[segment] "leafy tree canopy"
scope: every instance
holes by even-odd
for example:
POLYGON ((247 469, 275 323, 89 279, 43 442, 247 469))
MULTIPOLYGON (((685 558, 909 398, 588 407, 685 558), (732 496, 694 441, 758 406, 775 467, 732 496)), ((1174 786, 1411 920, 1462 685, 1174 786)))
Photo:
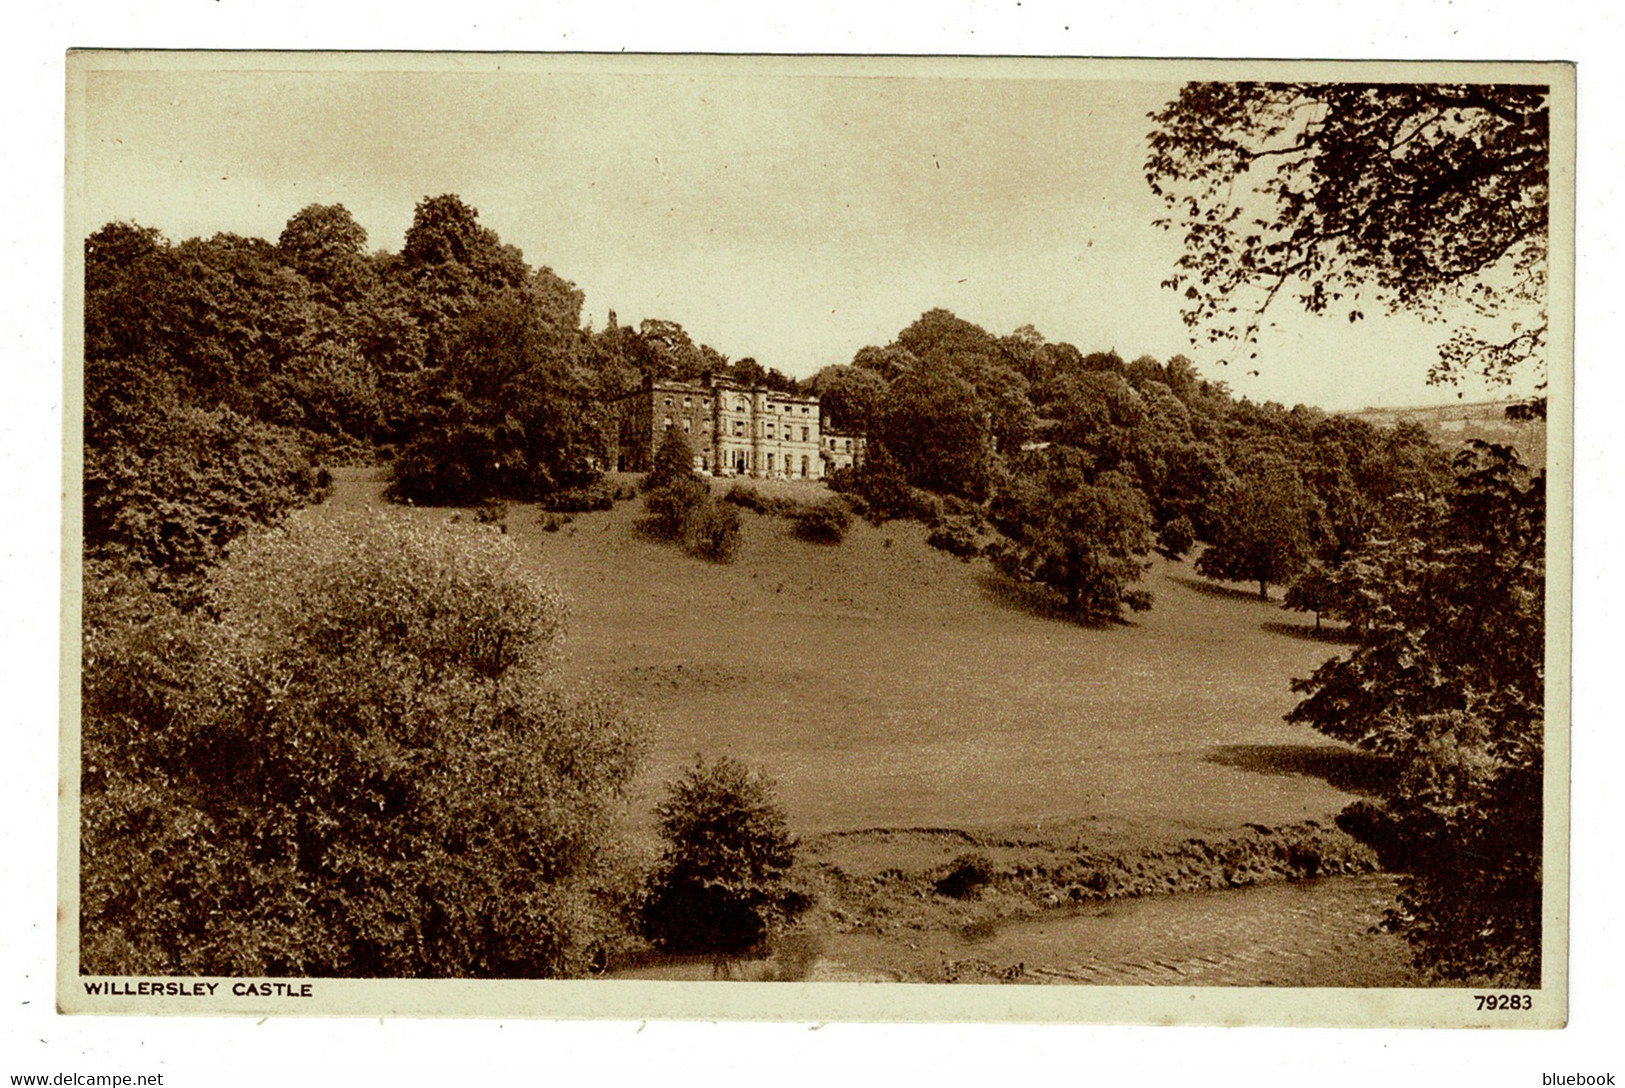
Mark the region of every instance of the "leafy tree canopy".
POLYGON ((486 529, 435 529, 377 516, 333 521, 302 520, 244 540, 210 578, 211 609, 181 616, 128 583, 102 577, 88 582, 83 724, 82 967, 91 972, 342 977, 540 977, 586 973, 618 930, 617 889, 628 889, 608 829, 643 746, 641 734, 609 704, 552 690, 542 677, 565 620, 561 599, 522 569, 505 539, 486 529))
POLYGON ((890 386, 878 421, 877 438, 901 468, 909 483, 929 490, 975 498, 983 497, 988 481, 992 436, 987 414, 980 410, 974 387, 945 367, 929 366, 912 371, 890 386))
POLYGON ((1197 559, 1196 568, 1200 574, 1218 579, 1256 582, 1260 597, 1267 599, 1267 585, 1289 583, 1308 563, 1314 552, 1314 530, 1319 514, 1319 500, 1290 462, 1267 452, 1241 466, 1236 479, 1216 502, 1217 525, 1212 542, 1197 559))
POLYGON ((713 763, 699 761, 670 786, 666 799, 655 809, 665 846, 642 913, 646 930, 656 944, 673 951, 734 955, 758 945, 789 914, 793 899, 783 881, 794 860, 795 845, 770 782, 737 761, 724 756, 713 763))
POLYGON ((1408 937, 1420 963, 1447 979, 1489 979, 1503 986, 1539 985, 1542 860, 1545 589, 1545 474, 1529 474, 1509 448, 1477 443, 1456 459, 1456 487, 1447 496, 1417 508, 1400 532, 1363 545, 1341 566, 1317 581, 1312 607, 1328 607, 1348 621, 1357 646, 1292 686, 1305 696, 1287 718, 1393 759, 1400 773, 1382 800, 1408 875, 1390 922, 1408 937))
POLYGON ((1058 592, 1072 617, 1089 624, 1118 620, 1125 609, 1143 611, 1151 606, 1151 594, 1136 586, 1149 565, 1144 561, 1151 548, 1151 513, 1144 496, 1128 478, 1112 471, 1095 475, 1085 454, 1060 446, 1026 455, 990 505, 990 520, 1006 539, 990 551, 995 565, 1017 580, 1038 583, 1058 592))
POLYGON ((1159 224, 1182 237, 1185 253, 1165 285, 1183 294, 1186 325, 1210 343, 1231 343, 1250 353, 1265 309, 1285 290, 1312 314, 1345 307, 1350 321, 1363 317, 1361 298, 1457 324, 1430 376, 1445 381, 1473 371, 1504 380, 1525 360, 1543 366, 1548 235, 1549 97, 1545 86, 1509 85, 1261 83, 1188 83, 1176 100, 1154 115, 1146 177, 1170 212, 1159 224))

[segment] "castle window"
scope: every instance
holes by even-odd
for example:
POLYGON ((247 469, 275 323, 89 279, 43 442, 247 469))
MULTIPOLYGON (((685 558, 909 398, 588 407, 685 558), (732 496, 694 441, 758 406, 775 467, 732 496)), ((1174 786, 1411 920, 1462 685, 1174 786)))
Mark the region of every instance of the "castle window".
POLYGON ((683 419, 683 428, 685 432, 689 432, 691 429, 691 421, 687 419, 683 419))
POLYGON ((801 428, 801 441, 809 441, 809 427, 804 424, 801 428))
POLYGON ((673 399, 667 396, 664 400, 664 405, 667 407, 671 407, 673 403, 673 399))
POLYGON ((669 429, 673 426, 673 421, 670 416, 666 416, 664 420, 664 429, 669 429))

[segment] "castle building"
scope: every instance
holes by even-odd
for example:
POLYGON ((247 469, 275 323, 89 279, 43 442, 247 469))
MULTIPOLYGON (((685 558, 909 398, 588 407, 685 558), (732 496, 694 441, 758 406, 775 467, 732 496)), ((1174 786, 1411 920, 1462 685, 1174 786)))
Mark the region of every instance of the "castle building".
POLYGON ((861 466, 865 460, 866 450, 866 436, 835 431, 830 426, 826 418, 823 422, 821 445, 821 452, 824 462, 824 476, 839 469, 861 466))
POLYGON ((647 471, 666 430, 681 427, 695 455, 695 470, 718 475, 817 480, 825 473, 817 396, 784 393, 759 387, 748 388, 708 377, 696 383, 646 378, 642 386, 617 398, 618 440, 615 463, 621 471, 647 471))

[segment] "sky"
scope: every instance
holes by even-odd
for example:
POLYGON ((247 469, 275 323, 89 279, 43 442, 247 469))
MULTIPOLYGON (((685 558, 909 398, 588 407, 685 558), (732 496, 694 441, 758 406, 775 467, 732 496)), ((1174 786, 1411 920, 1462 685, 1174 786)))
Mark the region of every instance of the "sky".
POLYGON ((158 228, 172 240, 224 231, 275 239, 290 216, 309 203, 343 203, 369 233, 369 247, 398 250, 418 200, 458 193, 499 236, 585 291, 585 319, 602 328, 611 309, 625 325, 653 316, 680 322, 696 341, 802 378, 892 338, 925 310, 942 306, 998 335, 1032 324, 1047 338, 1132 357, 1186 355, 1241 396, 1336 409, 1483 400, 1509 391, 1477 385, 1431 387, 1424 379, 1444 331, 1402 314, 1351 326, 1339 317, 1311 318, 1280 303, 1250 364, 1219 366, 1215 350, 1190 343, 1174 294, 1160 286, 1180 254, 1178 239, 1152 226, 1164 210, 1142 176, 1149 114, 1177 94, 1178 81, 1078 78, 1079 67, 915 64, 629 58, 484 58, 455 62, 397 56, 385 70, 295 58, 223 71, 220 57, 189 58, 189 70, 94 70, 83 81, 82 171, 70 172, 70 199, 86 231, 116 219, 158 228))

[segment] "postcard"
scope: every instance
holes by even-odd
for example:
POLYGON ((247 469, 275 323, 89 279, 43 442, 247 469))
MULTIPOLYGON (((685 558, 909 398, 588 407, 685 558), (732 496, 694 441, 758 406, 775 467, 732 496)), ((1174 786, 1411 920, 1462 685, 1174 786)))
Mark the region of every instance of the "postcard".
POLYGON ((87 51, 69 53, 63 689, 58 1007, 74 1014, 873 1020, 1554 1028, 1566 1023, 1575 79, 1568 64, 903 57, 87 51))

